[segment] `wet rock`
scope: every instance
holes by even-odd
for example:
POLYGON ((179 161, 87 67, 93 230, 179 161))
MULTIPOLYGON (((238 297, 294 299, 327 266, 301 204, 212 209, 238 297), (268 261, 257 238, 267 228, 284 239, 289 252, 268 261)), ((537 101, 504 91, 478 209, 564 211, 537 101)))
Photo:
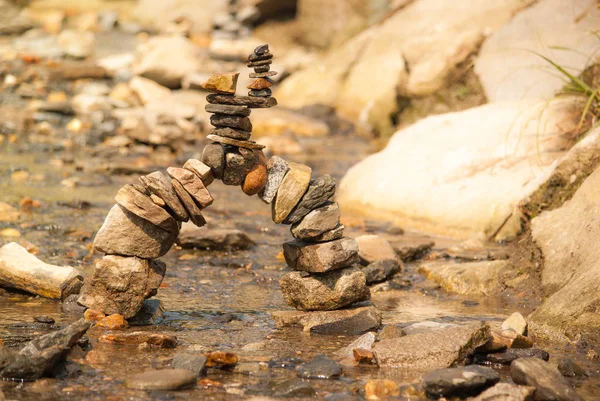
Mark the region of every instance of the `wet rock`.
POLYGON ((272 315, 275 321, 277 327, 302 326, 304 331, 323 334, 342 335, 359 335, 371 330, 376 330, 381 324, 381 313, 375 306, 357 306, 352 308, 332 311, 308 312, 287 311, 283 312, 274 312, 272 315))
POLYGON ((387 379, 374 379, 376 380, 371 380, 365 384, 364 388, 365 392, 365 398, 369 400, 375 400, 384 399, 390 397, 395 397, 400 395, 400 389, 397 383, 391 380, 387 379))
POLYGON ((486 390, 476 397, 471 400, 474 401, 500 401, 498 400, 507 401, 533 401, 534 399, 535 387, 520 386, 510 383, 499 383, 494 386, 486 390))
POLYGON ((367 264, 382 260, 393 260, 397 259, 397 255, 390 243, 384 238, 378 235, 362 235, 355 238, 358 248, 359 255, 362 261, 367 264))
POLYGON ((206 367, 230 368, 234 366, 238 363, 239 358, 235 353, 230 352, 214 351, 216 352, 211 352, 206 355, 207 359, 206 367))
POLYGON ((138 58, 134 69, 134 73, 157 82, 160 84, 169 88, 175 89, 180 87, 183 77, 190 73, 201 70, 201 62, 198 56, 198 50, 191 41, 184 37, 176 35, 171 36, 156 36, 152 38, 138 47, 138 58))
POLYGON ((342 358, 352 358, 354 354, 353 355, 353 350, 358 349, 370 350, 373 344, 376 340, 376 334, 372 332, 364 334, 347 346, 337 351, 336 351, 335 355, 342 358))
POLYGON ((130 79, 129 86, 133 93, 137 95, 142 104, 147 104, 155 101, 168 99, 171 93, 169 89, 159 84, 152 80, 137 76, 130 79))
POLYGON ((127 378, 124 385, 128 388, 142 390, 177 390, 190 387, 196 384, 196 375, 191 371, 184 369, 164 369, 160 370, 153 370, 133 375, 127 378))
POLYGON ((217 74, 213 75, 205 82, 201 84, 202 88, 208 91, 218 93, 235 95, 239 73, 217 74))
POLYGON ((312 169, 307 166, 291 162, 288 171, 285 175, 277 191, 277 195, 272 203, 272 217, 274 222, 278 224, 283 222, 298 203, 306 191, 309 185, 312 169))
POLYGON ((375 363, 375 358, 373 352, 369 350, 358 348, 354 348, 353 351, 353 356, 355 361, 359 364, 365 364, 370 365, 375 363))
POLYGON ((193 172, 183 168, 170 167, 166 169, 170 177, 178 181, 193 199, 199 207, 204 208, 208 207, 213 203, 213 199, 210 193, 200 178, 193 172))
POLYGON ((94 33, 90 32, 84 32, 67 29, 62 31, 58 36, 57 41, 59 47, 64 54, 70 57, 81 59, 87 58, 94 54, 96 39, 94 33))
POLYGON ((292 225, 291 230, 294 237, 301 240, 314 241, 315 238, 322 238, 324 234, 337 228, 340 223, 340 213, 339 206, 336 202, 332 202, 311 211, 300 221, 292 225))
POLYGON ((277 102, 275 98, 271 97, 266 98, 246 96, 234 96, 214 94, 207 95, 207 101, 212 104, 220 104, 240 106, 246 106, 250 108, 268 108, 276 106, 277 102))
POLYGON ((311 361, 298 367, 296 371, 298 377, 304 379, 331 379, 339 377, 343 372, 343 367, 327 356, 321 354, 317 356, 311 361))
POLYGON ((335 194, 336 182, 330 175, 325 175, 311 181, 305 194, 303 195, 298 204, 289 214, 284 220, 284 224, 291 224, 299 222, 301 219, 313 210, 323 205, 335 194))
POLYGON ((456 368, 440 369, 429 372, 423 376, 423 382, 427 395, 431 398, 436 398, 458 396, 465 396, 477 394, 489 387, 493 386, 500 381, 500 377, 498 373, 492 369, 485 367, 471 365, 466 367, 456 368))
POLYGON ((383 340, 374 344, 373 351, 379 366, 387 366, 416 371, 426 371, 451 367, 465 364, 474 351, 488 341, 491 335, 489 325, 485 324, 480 326, 473 325, 434 330, 393 339, 383 340))
POLYGON ((207 187, 214 181, 214 179, 211 168, 207 165, 198 160, 194 159, 190 159, 186 161, 183 167, 188 170, 193 172, 202 180, 203 184, 207 187))
POLYGON ((84 314, 84 319, 87 321, 93 322, 97 322, 106 317, 106 314, 101 311, 96 310, 92 309, 87 309, 84 314))
POLYGON ((380 330, 379 335, 379 339, 382 340, 398 338, 402 337, 407 335, 400 324, 387 324, 380 330))
POLYGON ((142 307, 134 316, 128 319, 129 325, 132 326, 141 326, 152 325, 156 324, 158 320, 162 318, 164 310, 161 301, 157 299, 148 299, 143 302, 142 307))
POLYGON ((276 397, 313 397, 317 394, 315 390, 310 383, 301 379, 293 378, 291 379, 285 380, 274 384, 271 386, 271 390, 276 397))
POLYGON ((229 115, 242 116, 246 116, 246 117, 250 115, 251 111, 247 106, 241 106, 221 104, 210 104, 210 103, 205 106, 205 111, 209 113, 215 113, 229 115))
POLYGON ((156 171, 148 175, 139 177, 139 179, 146 189, 163 200, 168 208, 172 213, 174 218, 180 221, 189 221, 189 216, 184 206, 179 199, 169 180, 160 172, 156 171))
POLYGON ((368 299, 371 295, 365 281, 365 275, 357 267, 344 269, 316 275, 308 276, 300 272, 292 272, 284 275, 280 282, 284 300, 289 305, 305 311, 322 311, 339 309, 350 304, 368 299))
POLYGON ((179 181, 175 179, 171 179, 171 183, 178 197, 184 206, 193 224, 199 227, 205 226, 206 222, 203 216, 200 209, 194 200, 179 181))
POLYGON ((496 261, 473 262, 467 263, 458 263, 451 261, 442 261, 428 262, 424 263, 419 266, 419 272, 425 274, 427 278, 437 283, 447 290, 458 294, 469 295, 488 295, 497 291, 501 288, 501 272, 509 266, 509 262, 505 260, 498 260, 496 261))
POLYGON ((541 400, 574 401, 580 401, 584 400, 575 391, 557 369, 548 363, 537 358, 521 358, 516 360, 511 364, 510 373, 511 377, 515 383, 535 387, 535 400, 541 400))
POLYGON ((144 343, 159 348, 175 348, 177 345, 177 337, 160 333, 145 332, 137 331, 136 332, 120 333, 113 333, 105 334, 99 337, 98 342, 106 344, 120 344, 139 345, 144 343))
POLYGON ((258 150, 254 150, 254 164, 253 166, 246 176, 242 185, 242 190, 246 195, 251 196, 258 194, 265 186, 267 181, 267 161, 263 152, 258 150))
POLYGON ((252 168, 254 163, 254 156, 247 158, 241 153, 241 150, 232 151, 227 152, 225 156, 225 171, 224 169, 222 180, 225 185, 237 186, 242 184, 246 176, 252 168))
POLYGON ((34 321, 40 323, 45 324, 52 325, 55 323, 55 319, 49 316, 43 315, 39 315, 41 316, 34 316, 34 321))
POLYGON ((82 275, 75 269, 68 266, 57 266, 48 264, 43 262, 30 253, 22 246, 14 242, 10 242, 0 248, 0 286, 19 289, 26 292, 52 299, 63 299, 72 294, 78 293, 82 285, 82 275))
POLYGON ((133 185, 125 185, 120 189, 115 197, 115 201, 125 209, 139 217, 164 230, 176 234, 179 232, 179 224, 167 211, 153 202, 149 197, 135 189, 133 185))
POLYGON ((518 349, 508 349, 502 352, 490 353, 485 356, 485 359, 487 362, 505 365, 509 365, 515 360, 522 358, 537 358, 545 361, 549 360, 549 353, 540 349, 532 348, 522 349, 516 348, 518 349))
POLYGON ((402 270, 402 266, 398 260, 394 259, 386 259, 373 262, 368 265, 360 268, 365 273, 367 285, 383 282, 402 270))
POLYGON ((177 238, 177 233, 170 232, 162 229, 139 217, 119 205, 115 205, 108 214, 102 226, 96 235, 94 242, 94 248, 99 251, 109 254, 114 254, 131 256, 135 256, 146 259, 152 259, 160 257, 167 253, 177 238))
POLYGON ((63 301, 61 308, 64 313, 82 316, 86 308, 78 304, 79 294, 73 294, 66 297, 63 301))
POLYGON ((267 180, 264 188, 259 194, 260 199, 265 203, 269 204, 273 201, 282 182, 289 169, 289 163, 283 159, 277 156, 272 156, 267 163, 267 180))
POLYGON ((272 79, 266 78, 258 78, 249 85, 247 87, 248 89, 259 90, 270 88, 272 86, 273 86, 274 82, 272 79))
POLYGON ((297 365, 301 364, 302 360, 296 357, 283 357, 285 358, 271 359, 268 364, 269 369, 295 369, 297 365))
POLYGON ((52 374, 56 365, 64 359, 69 351, 85 333, 89 328, 91 324, 81 319, 62 329, 48 334, 43 335, 31 341, 17 353, 13 353, 0 350, 0 377, 9 379, 36 380, 44 376, 48 376, 52 374))
POLYGON ((97 263, 93 274, 87 277, 79 299, 79 303, 93 310, 100 311, 110 314, 120 314, 127 318, 133 317, 141 308, 145 299, 154 295, 162 282, 166 268, 165 264, 159 261, 142 259, 135 257, 127 257, 115 255, 106 255, 97 263))
POLYGON ((501 326, 502 330, 511 330, 521 335, 527 335, 527 322, 525 318, 519 313, 515 312, 508 318, 503 322, 501 326))
POLYGON ((283 251, 286 262, 293 270, 304 271, 312 273, 323 273, 332 271, 349 266, 359 261, 357 243, 352 239, 347 237, 332 241, 320 243, 313 243, 297 240, 287 242, 283 244, 283 251))
POLYGON ((570 358, 560 358, 557 368, 562 375, 566 377, 584 377, 589 375, 584 368, 583 368, 570 358))
POLYGON ((199 228, 187 224, 183 226, 177 241, 180 246, 184 248, 194 248, 210 250, 242 250, 247 249, 255 245, 254 241, 241 231, 236 229, 227 229, 209 228, 205 227, 199 228))
POLYGON ((96 323, 95 327, 100 327, 104 328, 108 330, 118 330, 127 328, 129 325, 123 316, 119 314, 114 314, 105 317, 96 323))
POLYGON ((183 352, 179 352, 181 353, 177 353, 171 363, 171 367, 175 369, 185 369, 190 371, 195 374, 196 377, 200 377, 204 374, 204 370, 207 362, 207 357, 203 355, 183 352))

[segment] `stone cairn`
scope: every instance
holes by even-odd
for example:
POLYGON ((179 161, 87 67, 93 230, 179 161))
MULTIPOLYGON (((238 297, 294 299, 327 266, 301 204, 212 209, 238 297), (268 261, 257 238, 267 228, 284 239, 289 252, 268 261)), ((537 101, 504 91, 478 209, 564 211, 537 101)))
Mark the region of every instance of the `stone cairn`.
POLYGON ((260 13, 256 6, 250 5, 241 6, 237 0, 229 0, 227 12, 217 14, 213 22, 213 28, 212 37, 216 39, 236 39, 250 37, 254 23, 260 18, 260 13))
POLYGON ((210 120, 214 127, 207 137, 211 142, 204 149, 201 160, 189 159, 182 168, 168 167, 168 178, 159 171, 141 177, 139 183, 122 187, 115 198, 116 202, 94 240, 94 248, 106 254, 97 263, 94 273, 86 278, 79 300, 83 306, 109 314, 119 313, 126 318, 132 318, 142 307, 144 300, 155 295, 165 274, 165 264, 155 259, 165 255, 177 239, 182 222, 189 220, 199 227, 206 223, 201 211, 213 203, 213 199, 207 188, 217 178, 227 185, 238 186, 249 196, 258 195, 263 202, 271 205, 273 222, 289 224, 294 240, 283 244, 285 260, 293 270, 281 279, 281 289, 288 304, 302 311, 322 311, 339 309, 367 299, 370 295, 365 276, 358 266, 359 259, 357 241, 343 236, 344 227, 340 222, 340 211, 337 203, 332 201, 337 183, 329 175, 313 178, 311 168, 305 165, 288 162, 274 155, 267 163, 262 146, 250 140, 252 126, 249 117, 252 108, 269 108, 277 104, 269 89, 274 82, 269 78, 277 73, 269 69, 273 57, 267 45, 261 45, 248 57, 248 66, 256 71, 249 76, 256 79, 249 86, 249 96, 235 96, 238 73, 214 75, 201 86, 212 93, 207 96, 206 112, 213 113, 210 120))

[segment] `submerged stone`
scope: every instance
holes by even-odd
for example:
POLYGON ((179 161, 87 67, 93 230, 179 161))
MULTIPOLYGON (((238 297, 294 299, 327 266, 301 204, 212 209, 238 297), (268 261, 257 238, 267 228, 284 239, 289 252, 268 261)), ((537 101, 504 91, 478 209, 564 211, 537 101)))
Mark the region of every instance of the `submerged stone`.
POLYGON ((317 356, 311 361, 298 367, 296 370, 298 377, 304 379, 331 379, 339 377, 343 372, 343 367, 327 356, 321 354, 317 356))
POLYGON ((180 389, 194 386, 196 382, 196 376, 192 371, 185 369, 163 369, 159 370, 153 370, 133 375, 127 378, 124 385, 128 388, 142 390, 178 390, 180 389))

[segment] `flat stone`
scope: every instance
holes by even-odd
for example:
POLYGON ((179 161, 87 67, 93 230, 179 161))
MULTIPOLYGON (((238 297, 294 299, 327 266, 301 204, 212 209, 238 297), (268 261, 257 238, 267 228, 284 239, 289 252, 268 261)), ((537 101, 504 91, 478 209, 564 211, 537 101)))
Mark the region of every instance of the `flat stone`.
POLYGON ((489 325, 472 325, 436 330, 432 330, 421 333, 409 335, 398 338, 383 340, 374 344, 373 351, 379 366, 393 367, 413 372, 447 368, 466 364, 469 358, 477 349, 488 341, 491 335, 489 325))
POLYGON ((365 275, 357 268, 353 267, 312 276, 308 276, 300 272, 291 272, 284 275, 280 281, 281 289, 285 302, 289 305, 304 311, 322 311, 339 309, 353 303, 369 299, 371 293, 366 285, 365 275))
POLYGON ((276 383, 271 386, 271 390, 273 394, 277 397, 314 397, 317 393, 310 383, 301 379, 297 378, 292 378, 276 383))
POLYGON ((177 338, 171 335, 160 333, 140 331, 134 331, 136 332, 120 333, 110 333, 102 335, 98 338, 98 342, 105 344, 122 344, 137 345, 145 343, 158 348, 176 348, 177 344, 177 338))
POLYGON ((225 185, 230 185, 237 186, 242 184, 247 174, 253 166, 254 162, 253 158, 249 159, 245 158, 238 150, 227 151, 225 158, 226 162, 222 180, 225 185))
POLYGON ((177 222, 166 210, 157 205, 147 196, 139 192, 131 185, 125 185, 120 189, 115 197, 115 201, 125 209, 143 219, 169 232, 178 233, 179 227, 177 222))
POLYGON ((299 202, 309 186, 312 170, 309 166, 291 162, 289 165, 289 170, 285 175, 277 191, 277 195, 272 203, 272 217, 274 222, 278 224, 282 223, 296 206, 299 202))
MULTIPOLYGON (((246 96, 231 96, 212 94, 207 96, 207 102, 215 104, 222 104, 231 105, 246 106, 249 108, 269 108, 277 105, 276 99, 272 97, 266 98, 261 98, 246 96)), ((265 76, 275 75, 274 74, 270 74, 265 76)), ((263 74, 269 74, 267 73, 260 73, 263 74)), ((259 78, 258 76, 253 78, 259 78)))
POLYGON ((295 270, 313 273, 323 273, 343 268, 358 262, 358 248, 354 240, 348 237, 337 240, 320 243, 311 243, 298 240, 289 241, 283 244, 283 249, 285 260, 289 267, 295 270))
POLYGON ((527 386, 520 386, 510 383, 499 383, 494 386, 486 390, 476 397, 471 400, 474 401, 533 401, 534 399, 535 388, 527 386))
POLYGON ((395 251, 391 245, 384 237, 377 235, 363 235, 355 238, 358 245, 359 255, 362 261, 367 264, 382 260, 391 259, 396 260, 397 256, 395 251))
POLYGON ((273 58, 273 54, 269 53, 262 54, 260 55, 253 53, 248 56, 248 61, 250 62, 255 61, 272 59, 273 58))
POLYGON ((250 116, 251 110, 246 106, 241 106, 221 104, 209 104, 211 103, 205 105, 205 111, 212 113, 231 115, 242 116, 250 116))
POLYGON ((249 85, 246 87, 249 89, 256 90, 260 90, 269 88, 274 85, 274 81, 268 78, 258 78, 253 82, 249 85))
POLYGON ((527 327, 528 325, 526 320, 519 312, 515 312, 508 318, 503 322, 501 326, 502 330, 512 330, 518 334, 523 335, 527 335, 527 327))
POLYGON ((340 377, 343 372, 343 367, 327 356, 321 354, 318 355, 311 361, 298 367, 296 370, 298 377, 304 379, 332 379, 340 377))
POLYGON ((214 178, 218 179, 222 179, 223 172, 225 165, 225 153, 224 149, 222 145, 218 143, 213 143, 205 146, 203 152, 201 160, 203 163, 210 167, 214 178))
POLYGON ((319 236, 311 238, 309 241, 312 242, 326 242, 336 240, 342 238, 344 235, 344 225, 340 224, 337 227, 331 230, 326 232, 319 236))
POLYGON ((218 93, 235 95, 236 89, 239 73, 216 74, 212 76, 205 82, 200 85, 205 90, 218 93))
POLYGON ((182 202, 186 209, 189 215, 191 220, 196 226, 201 227, 205 225, 206 221, 201 213, 200 209, 194 200, 179 181, 175 179, 172 179, 171 183, 177 195, 182 202))
POLYGON ((234 139, 210 134, 206 138, 210 140, 224 145, 229 145, 242 148, 251 149, 262 149, 266 147, 256 143, 252 141, 243 141, 234 139))
POLYGON ((133 375, 129 377, 125 380, 125 386, 128 388, 140 390, 177 390, 194 386, 196 382, 196 375, 192 372, 186 369, 163 369, 159 370, 153 370, 133 375))
POLYGON ((246 195, 251 196, 258 194, 265 186, 267 181, 267 162, 266 157, 263 152, 259 150, 254 150, 254 164, 246 176, 242 185, 242 190, 246 195))
POLYGON ((189 216, 185 208, 177 196, 171 184, 170 180, 165 177, 161 172, 157 171, 145 176, 141 176, 139 179, 146 189, 163 200, 175 219, 179 221, 189 221, 189 216))
POLYGON ((227 127, 239 129, 246 131, 252 131, 252 125, 249 118, 240 116, 235 116, 224 114, 214 114, 210 117, 210 121, 213 126, 220 127, 227 127))
POLYGON ((270 65, 265 65, 261 66, 258 66, 254 67, 254 71, 257 73, 261 73, 270 71, 270 65))
POLYGON ((247 63, 247 67, 249 68, 267 65, 273 64, 271 59, 263 59, 265 60, 261 60, 251 61, 247 63))
POLYGON ((314 243, 314 238, 318 238, 320 237, 329 231, 333 230, 340 225, 340 213, 339 206, 335 201, 314 209, 310 212, 299 221, 295 223, 291 226, 291 234, 297 239, 306 240, 314 243))
POLYGON ((247 140, 251 137, 252 131, 246 131, 238 129, 234 129, 229 127, 223 127, 221 128, 215 128, 210 131, 209 134, 239 140, 243 140, 243 141, 247 140))
POLYGON ((251 78, 265 78, 273 76, 277 74, 277 72, 275 71, 267 71, 269 72, 257 73, 250 73, 249 76, 251 78))
POLYGON ((401 262, 395 259, 386 259, 373 262, 368 265, 360 268, 365 273, 367 285, 369 285, 382 282, 387 280, 397 273, 402 271, 402 267, 401 262))
POLYGON ((207 357, 201 354, 197 354, 186 352, 181 352, 176 354, 171 363, 171 367, 175 369, 185 369, 194 373, 197 378, 203 375, 207 361, 207 357))
POLYGON ((418 271, 447 290, 454 293, 466 295, 488 295, 494 293, 502 288, 501 277, 501 272, 507 268, 510 263, 506 260, 494 260, 492 261, 483 261, 463 263, 452 261, 435 261, 423 263, 419 266, 418 271))
POLYGON ((336 180, 329 175, 325 175, 312 180, 311 181, 308 188, 298 204, 286 218, 283 224, 292 224, 300 221, 302 218, 315 209, 325 204, 335 194, 336 180))
POLYGON ((414 323, 404 327, 402 330, 406 335, 418 334, 423 333, 434 330, 438 330, 450 328, 455 328, 459 326, 452 324, 448 323, 444 323, 433 321, 422 321, 420 322, 414 323))
POLYGON ((272 156, 267 163, 267 181, 264 188, 259 194, 260 199, 264 202, 268 204, 272 202, 276 195, 280 185, 289 169, 289 163, 283 159, 277 156, 272 156))
POLYGON ((249 96, 254 97, 268 97, 272 96, 272 92, 271 89, 270 89, 266 88, 268 89, 256 90, 251 89, 249 92, 249 96))
POLYGON ((190 159, 186 161, 183 167, 184 168, 191 171, 197 175, 201 180, 205 187, 207 187, 214 181, 214 177, 212 173, 212 169, 204 163, 196 159, 190 159))
POLYGON ((359 306, 340 310, 330 311, 307 312, 291 311, 275 312, 271 314, 277 327, 302 326, 304 331, 322 334, 337 335, 358 335, 372 330, 376 330, 381 324, 381 313, 376 307, 372 306, 359 306))
POLYGON ((210 193, 200 178, 195 173, 190 170, 183 168, 170 167, 166 169, 170 177, 180 183, 196 203, 200 207, 203 209, 211 205, 214 200, 210 193))
POLYGON ((177 240, 178 245, 184 248, 194 248, 208 250, 226 251, 239 250, 245 250, 255 245, 255 242, 244 233, 237 229, 225 229, 201 227, 201 228, 188 225, 184 225, 177 240))
POLYGON ((91 309, 108 315, 119 314, 127 318, 133 317, 142 307, 144 300, 154 295, 162 282, 166 269, 165 264, 159 261, 155 261, 133 257, 127 257, 115 255, 105 255, 97 263, 93 273, 86 277, 79 299, 79 303, 91 309))
POLYGON ((174 243, 178 233, 167 231, 130 212, 121 206, 117 204, 109 212, 102 226, 94 238, 94 248, 99 251, 109 254, 113 254, 129 256, 136 256, 145 259, 153 259, 158 258, 166 254, 174 243))
POLYGON ((162 304, 162 302, 158 299, 148 299, 143 302, 142 307, 134 316, 128 319, 129 325, 132 326, 142 326, 155 325, 162 318, 164 310, 162 304))
POLYGON ((521 358, 516 360, 511 364, 510 371, 511 377, 516 384, 520 384, 535 387, 535 399, 540 400, 575 401, 583 401, 583 398, 579 396, 566 380, 555 367, 544 361, 537 358, 521 358))
POLYGON ((440 369, 429 372, 423 376, 422 381, 428 397, 436 399, 443 397, 449 397, 458 396, 462 397, 476 394, 494 385, 500 381, 500 377, 498 373, 490 368, 473 365, 464 367, 440 369))
POLYGON ((549 361, 549 353, 540 349, 532 348, 526 349, 507 349, 502 352, 490 353, 485 356, 485 361, 496 364, 509 365, 515 360, 522 358, 537 358, 545 361, 549 361))

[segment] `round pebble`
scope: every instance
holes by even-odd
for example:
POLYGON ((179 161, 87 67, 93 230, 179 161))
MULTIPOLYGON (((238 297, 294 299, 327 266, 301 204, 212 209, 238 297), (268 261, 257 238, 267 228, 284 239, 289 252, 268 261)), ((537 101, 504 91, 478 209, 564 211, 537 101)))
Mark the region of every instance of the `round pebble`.
POLYGON ((130 376, 125 382, 125 386, 128 388, 142 390, 176 390, 192 386, 196 383, 196 375, 191 371, 184 369, 166 369, 162 370, 156 370, 148 371, 130 376))

